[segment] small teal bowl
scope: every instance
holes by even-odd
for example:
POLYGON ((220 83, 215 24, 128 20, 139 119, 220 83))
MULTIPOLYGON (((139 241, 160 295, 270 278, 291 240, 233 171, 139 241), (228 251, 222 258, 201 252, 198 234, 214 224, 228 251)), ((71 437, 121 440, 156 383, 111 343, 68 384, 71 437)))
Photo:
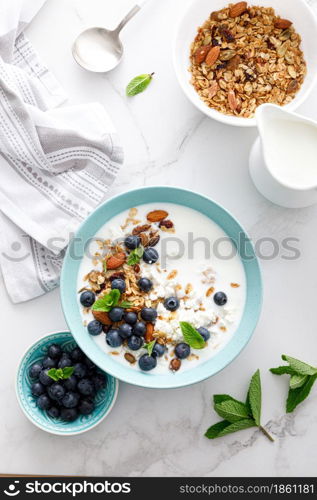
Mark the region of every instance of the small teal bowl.
POLYGON ((260 314, 262 302, 262 285, 259 264, 252 244, 244 230, 234 217, 222 207, 210 199, 197 193, 187 190, 174 187, 159 186, 136 189, 111 198, 93 212, 79 228, 66 253, 61 276, 61 297, 64 314, 69 327, 77 343, 90 359, 103 370, 117 378, 129 383, 148 388, 175 388, 189 385, 203 380, 217 373, 229 364, 241 351, 249 341, 256 326, 260 314), (130 208, 143 204, 157 202, 169 202, 192 208, 205 215, 220 226, 235 245, 243 263, 247 283, 246 303, 241 321, 231 340, 212 358, 190 370, 164 374, 155 374, 155 370, 151 372, 144 372, 133 369, 118 362, 111 356, 105 354, 88 334, 83 324, 78 304, 78 292, 77 288, 79 268, 85 249, 85 245, 99 230, 104 224, 116 215, 130 208), (247 257, 243 260, 243 253, 247 257))
POLYGON ((71 351, 76 345, 71 332, 56 332, 48 335, 38 341, 29 348, 23 356, 18 367, 16 382, 16 390, 17 398, 23 412, 32 423, 41 429, 52 434, 67 436, 80 434, 89 430, 96 426, 109 414, 115 403, 118 391, 118 380, 105 373, 107 380, 107 384, 105 388, 98 391, 95 401, 96 407, 92 414, 87 416, 80 415, 74 422, 67 423, 59 419, 50 418, 43 410, 37 408, 36 399, 31 392, 31 386, 34 380, 29 377, 29 370, 32 364, 42 359, 46 355, 48 346, 53 343, 59 344, 67 351, 71 351))

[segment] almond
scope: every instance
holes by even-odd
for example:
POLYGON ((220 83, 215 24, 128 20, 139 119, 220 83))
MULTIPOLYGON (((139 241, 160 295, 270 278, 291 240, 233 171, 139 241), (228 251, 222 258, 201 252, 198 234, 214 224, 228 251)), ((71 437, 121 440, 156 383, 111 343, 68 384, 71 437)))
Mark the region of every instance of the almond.
POLYGON ((126 259, 126 255, 122 252, 119 252, 109 257, 106 262, 108 271, 109 270, 116 269, 123 265, 126 259))
POLYGON ((230 10, 229 11, 229 16, 233 18, 237 17, 244 13, 246 11, 247 7, 247 2, 241 1, 243 2, 239 2, 231 6, 230 10))
POLYGON ((215 46, 211 48, 208 53, 205 61, 208 66, 213 66, 217 60, 219 56, 220 52, 220 48, 219 46, 215 46))
POLYGON ((132 233, 133 235, 137 235, 150 229, 151 227, 151 225, 149 224, 143 224, 145 225, 140 225, 133 228, 132 233))
POLYGON ((147 220, 151 222, 159 222, 166 218, 168 216, 168 212, 167 212, 163 210, 154 210, 147 214, 147 220))
POLYGON ((154 327, 152 323, 147 323, 146 326, 145 342, 147 343, 151 342, 154 338, 153 339, 154 327))
POLYGON ((204 45, 206 46, 199 47, 194 54, 195 63, 198 64, 200 64, 205 61, 207 55, 211 47, 211 45, 204 45))
POLYGON ((236 96, 235 97, 235 92, 233 90, 229 90, 228 95, 228 102, 230 107, 232 111, 234 111, 236 110, 238 106, 238 102, 236 96))
POLYGON ((109 327, 112 323, 112 322, 109 317, 107 312, 102 311, 98 311, 92 310, 92 313, 95 319, 104 325, 109 325, 109 327))
POLYGON ((274 24, 275 28, 282 29, 284 30, 285 29, 289 28, 292 24, 292 22, 286 19, 285 19, 280 18, 276 20, 274 24))
POLYGON ((233 71, 233 70, 237 69, 241 61, 241 59, 239 55, 236 55, 228 61, 227 66, 227 70, 233 71))

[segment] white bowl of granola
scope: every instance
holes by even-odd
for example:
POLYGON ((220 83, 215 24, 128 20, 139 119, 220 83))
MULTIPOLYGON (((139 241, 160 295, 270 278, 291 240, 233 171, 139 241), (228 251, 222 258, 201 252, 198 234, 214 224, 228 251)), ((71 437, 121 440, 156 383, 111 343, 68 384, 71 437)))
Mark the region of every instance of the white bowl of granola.
POLYGON ((229 4, 224 0, 194 0, 183 16, 178 26, 174 44, 174 66, 178 80, 185 94, 195 106, 208 116, 226 124, 237 126, 256 126, 254 114, 259 105, 269 102, 284 106, 290 110, 296 109, 307 97, 317 80, 317 53, 314 42, 317 34, 317 19, 305 0, 256 0, 252 3, 242 2, 235 4, 229 4))

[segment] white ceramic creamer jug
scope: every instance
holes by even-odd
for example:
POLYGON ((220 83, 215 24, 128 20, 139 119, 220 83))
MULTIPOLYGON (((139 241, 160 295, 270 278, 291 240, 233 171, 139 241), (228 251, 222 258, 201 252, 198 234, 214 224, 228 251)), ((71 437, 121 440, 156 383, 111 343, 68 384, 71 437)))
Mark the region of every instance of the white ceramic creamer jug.
POLYGON ((272 104, 263 104, 256 110, 256 118, 260 136, 255 141, 250 154, 250 172, 253 182, 260 193, 272 202, 285 207, 294 208, 306 207, 317 203, 317 122, 311 120, 272 104))

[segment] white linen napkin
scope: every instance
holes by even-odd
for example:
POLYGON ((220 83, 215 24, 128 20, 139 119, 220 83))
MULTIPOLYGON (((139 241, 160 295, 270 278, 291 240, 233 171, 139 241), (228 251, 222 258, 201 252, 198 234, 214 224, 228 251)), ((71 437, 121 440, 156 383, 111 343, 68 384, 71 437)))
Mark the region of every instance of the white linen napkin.
POLYGON ((21 302, 31 299, 55 288, 58 284, 64 250, 79 224, 105 197, 109 187, 113 183, 123 158, 123 153, 112 124, 103 107, 96 103, 53 109, 64 101, 66 96, 53 76, 39 61, 32 47, 22 31, 46 0, 2 0, 0 7, 0 232, 0 263, 7 290, 13 302, 21 302))

